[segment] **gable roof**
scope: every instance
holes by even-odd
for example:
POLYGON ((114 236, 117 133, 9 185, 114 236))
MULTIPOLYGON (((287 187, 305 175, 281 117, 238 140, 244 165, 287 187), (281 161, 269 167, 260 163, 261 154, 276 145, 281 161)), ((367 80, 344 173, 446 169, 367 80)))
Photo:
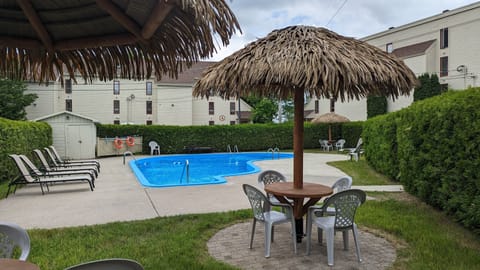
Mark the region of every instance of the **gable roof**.
POLYGON ((181 72, 179 72, 178 77, 177 79, 168 77, 169 76, 162 76, 162 79, 157 83, 164 84, 192 84, 201 77, 202 73, 206 69, 210 66, 216 63, 217 62, 209 61, 200 61, 202 62, 197 62, 193 64, 190 68, 186 69, 181 72))
POLYGON ((58 116, 63 114, 73 116, 91 121, 95 123, 100 123, 99 121, 89 117, 78 114, 72 112, 66 111, 61 111, 52 114, 40 117, 33 120, 33 121, 38 122, 36 121, 41 121, 58 116))
POLYGON ((419 43, 418 43, 403 47, 393 50, 392 54, 400 58, 407 58, 416 56, 424 54, 429 47, 436 41, 434 40, 431 40, 419 43))

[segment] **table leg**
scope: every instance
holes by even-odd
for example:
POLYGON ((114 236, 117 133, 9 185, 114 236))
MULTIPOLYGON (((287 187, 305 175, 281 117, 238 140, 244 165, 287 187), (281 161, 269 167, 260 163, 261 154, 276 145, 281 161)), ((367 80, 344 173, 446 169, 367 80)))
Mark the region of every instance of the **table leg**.
POLYGON ((296 239, 297 243, 301 243, 304 235, 303 226, 303 218, 297 218, 295 219, 296 239))

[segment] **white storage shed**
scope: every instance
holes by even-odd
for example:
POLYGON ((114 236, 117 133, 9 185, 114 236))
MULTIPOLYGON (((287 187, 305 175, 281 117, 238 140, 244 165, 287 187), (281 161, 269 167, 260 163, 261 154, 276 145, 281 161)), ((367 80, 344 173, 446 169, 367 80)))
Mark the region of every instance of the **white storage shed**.
POLYGON ((86 159, 95 158, 96 140, 96 128, 95 123, 99 123, 98 121, 88 117, 66 111, 63 111, 35 119, 35 121, 40 121, 48 123, 52 128, 52 132, 53 144, 61 156, 68 159, 86 159))

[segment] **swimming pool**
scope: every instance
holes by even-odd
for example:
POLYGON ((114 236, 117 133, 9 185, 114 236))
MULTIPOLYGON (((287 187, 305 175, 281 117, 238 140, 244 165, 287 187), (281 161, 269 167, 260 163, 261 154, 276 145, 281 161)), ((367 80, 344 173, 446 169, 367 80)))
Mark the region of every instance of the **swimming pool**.
POLYGON ((292 158, 293 153, 276 153, 274 154, 266 152, 250 152, 248 153, 224 153, 202 154, 169 155, 144 158, 130 161, 129 165, 139 181, 143 186, 152 187, 186 186, 195 185, 217 184, 226 183, 225 176, 231 176, 255 173, 261 170, 253 164, 254 161, 275 159, 292 158))

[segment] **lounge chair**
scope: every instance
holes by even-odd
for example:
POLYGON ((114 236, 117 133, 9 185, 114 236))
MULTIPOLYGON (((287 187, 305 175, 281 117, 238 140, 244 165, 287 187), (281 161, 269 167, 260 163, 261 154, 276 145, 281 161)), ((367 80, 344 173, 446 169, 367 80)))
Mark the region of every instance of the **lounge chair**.
POLYGON ((89 175, 88 174, 73 176, 44 176, 32 175, 28 170, 26 166, 18 155, 13 154, 8 155, 13 159, 21 175, 9 183, 6 198, 8 195, 12 186, 15 186, 14 194, 17 186, 20 185, 37 184, 41 186, 42 196, 44 193, 43 186, 46 186, 48 191, 48 184, 54 183, 58 183, 77 182, 86 182, 90 185, 90 190, 93 191, 94 187, 89 175))
POLYGON ((27 156, 23 155, 18 155, 25 164, 29 170, 31 174, 33 174, 37 176, 49 177, 53 177, 71 175, 89 175, 90 179, 92 183, 94 187, 95 174, 90 170, 86 170, 64 171, 58 171, 44 172, 40 170, 39 169, 27 156))
POLYGON ((100 171, 100 162, 96 160, 92 159, 93 160, 63 160, 56 150, 54 146, 52 145, 48 147, 52 152, 52 153, 56 160, 58 164, 76 164, 89 165, 93 165, 97 166, 98 171, 100 171))
POLYGON ((97 165, 85 163, 86 164, 78 163, 58 163, 57 160, 54 155, 52 150, 49 148, 44 148, 45 151, 51 162, 52 163, 50 163, 52 167, 60 167, 71 168, 80 169, 78 168, 84 169, 88 169, 88 170, 92 169, 96 170, 97 174, 99 173, 99 168, 97 165))
POLYGON ((353 160, 358 161, 360 158, 360 156, 363 152, 362 148, 363 144, 363 142, 362 138, 359 138, 358 142, 356 147, 352 149, 349 149, 349 153, 348 153, 350 157, 350 160, 353 160))
MULTIPOLYGON (((40 170, 44 172, 44 173, 65 172, 73 172, 75 171, 85 173, 85 172, 93 174, 96 178, 98 175, 98 171, 94 168, 89 169, 85 169, 81 167, 51 167, 48 162, 42 151, 38 149, 34 149, 33 151, 42 165, 40 170)), ((80 174, 78 173, 70 173, 73 174, 80 174)))

